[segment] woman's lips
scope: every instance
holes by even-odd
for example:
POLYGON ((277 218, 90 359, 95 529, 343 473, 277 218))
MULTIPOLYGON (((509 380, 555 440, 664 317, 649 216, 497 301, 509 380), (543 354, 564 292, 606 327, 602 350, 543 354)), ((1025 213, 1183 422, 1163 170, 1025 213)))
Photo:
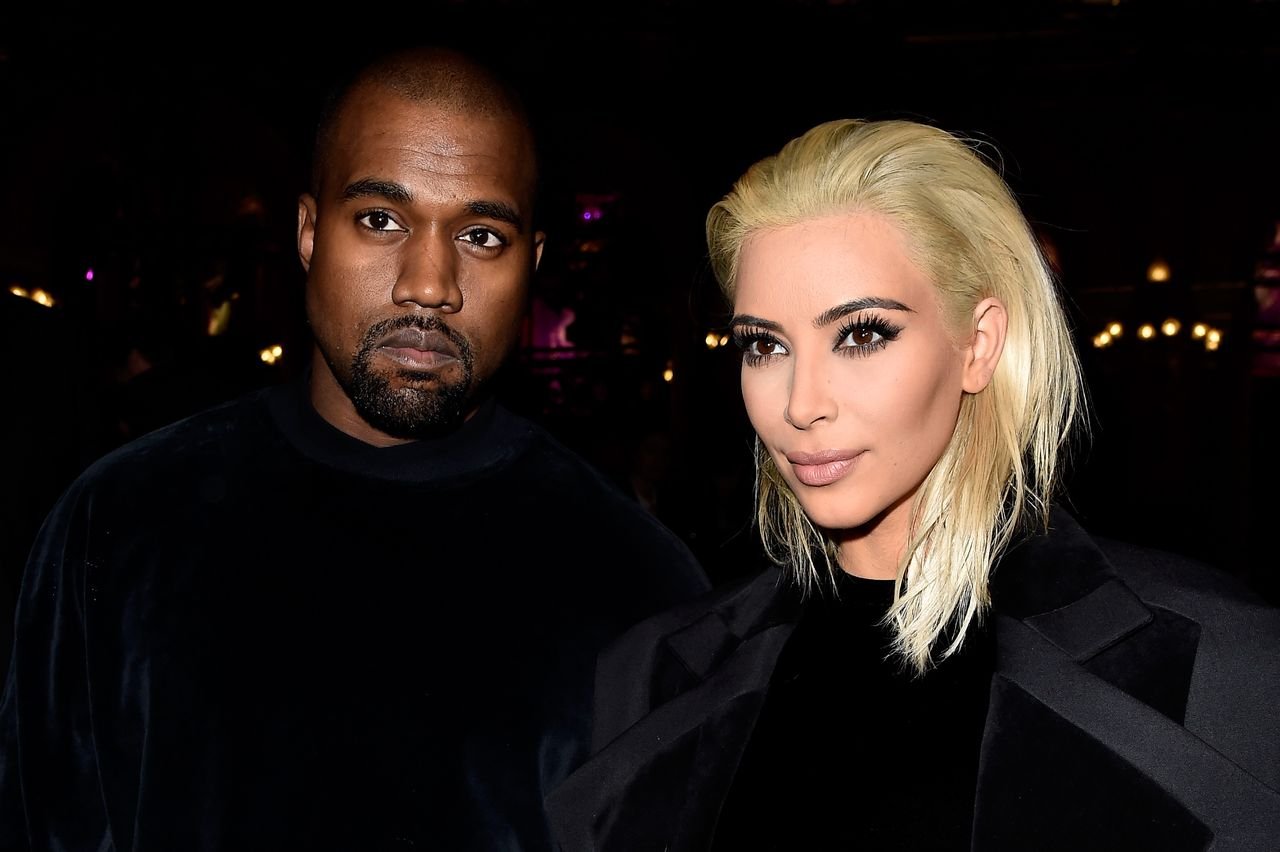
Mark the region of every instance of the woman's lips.
POLYGON ((797 479, 806 486, 817 487, 828 485, 842 478, 851 470, 862 453, 858 451, 838 450, 827 450, 814 453, 793 452, 785 454, 797 479))

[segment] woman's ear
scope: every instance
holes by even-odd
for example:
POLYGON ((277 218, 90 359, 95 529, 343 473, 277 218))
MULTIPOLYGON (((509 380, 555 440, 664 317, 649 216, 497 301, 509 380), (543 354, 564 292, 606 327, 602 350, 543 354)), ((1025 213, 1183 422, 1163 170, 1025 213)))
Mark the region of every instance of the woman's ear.
POLYGON ((974 308, 972 337, 965 348, 965 358, 962 387, 967 393, 977 393, 985 389, 990 382, 1002 354, 1006 336, 1008 317, 1002 301, 994 297, 987 297, 974 308))

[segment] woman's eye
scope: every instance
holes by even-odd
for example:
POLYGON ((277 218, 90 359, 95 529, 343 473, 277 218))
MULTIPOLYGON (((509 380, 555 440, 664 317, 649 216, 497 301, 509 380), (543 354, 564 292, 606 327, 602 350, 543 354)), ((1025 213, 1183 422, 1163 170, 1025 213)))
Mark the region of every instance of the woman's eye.
POLYGON ((494 231, 487 228, 477 228, 465 232, 461 235, 461 239, 478 247, 487 248, 497 248, 506 244, 504 238, 494 231))
POLYGON ((841 346, 853 348, 860 348, 872 345, 883 339, 882 335, 868 326, 856 326, 847 333, 841 342, 841 346))
POLYGON ((400 231, 407 230, 402 227, 385 211, 375 209, 358 217, 357 221, 372 230, 382 232, 400 231))
POLYGON ((782 346, 778 341, 766 339, 758 339, 749 343, 745 350, 748 354, 759 357, 781 354, 785 351, 782 346))

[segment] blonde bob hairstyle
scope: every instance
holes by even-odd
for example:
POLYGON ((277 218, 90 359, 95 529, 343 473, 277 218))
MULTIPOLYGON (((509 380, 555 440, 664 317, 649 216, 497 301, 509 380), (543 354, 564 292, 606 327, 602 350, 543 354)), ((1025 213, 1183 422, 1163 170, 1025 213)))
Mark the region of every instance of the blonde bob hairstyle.
MULTIPOLYGON (((963 398, 951 441, 916 493, 908 543, 898 569, 895 601, 886 617, 895 630, 894 652, 917 673, 956 651, 990 604, 989 577, 998 557, 1023 534, 1047 527, 1050 502, 1058 486, 1070 435, 1083 420, 1084 402, 1079 363, 1054 281, 1036 239, 1006 183, 965 140, 933 127, 906 121, 837 120, 816 126, 750 168, 708 213, 706 228, 711 265, 725 295, 732 303, 743 244, 754 233, 840 213, 867 212, 885 217, 905 234, 913 261, 934 282, 940 308, 958 343, 972 338, 975 308, 984 298, 997 297, 1005 306, 1009 323, 1003 353, 987 388, 963 398)), ((771 458, 756 440, 757 524, 769 557, 790 571, 806 593, 821 581, 814 554, 825 560, 828 579, 835 572, 836 542, 809 521, 771 458)))

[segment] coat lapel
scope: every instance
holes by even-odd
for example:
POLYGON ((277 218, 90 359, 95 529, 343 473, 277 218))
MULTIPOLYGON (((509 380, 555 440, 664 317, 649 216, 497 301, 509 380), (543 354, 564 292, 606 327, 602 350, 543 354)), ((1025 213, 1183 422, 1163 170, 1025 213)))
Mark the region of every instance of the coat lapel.
POLYGON ((662 645, 670 659, 658 662, 659 678, 663 669, 680 669, 697 683, 659 706, 609 741, 546 799, 553 828, 565 852, 606 849, 610 852, 635 849, 705 850, 714 822, 759 713, 776 661, 794 626, 781 605, 777 575, 770 571, 700 618, 668 635, 662 645))
POLYGON ((973 850, 1121 848, 1155 848, 1173 851, 1207 849, 1265 849, 1280 833, 1280 797, 1178 724, 1083 669, 1063 649, 1030 626, 1002 616, 996 624, 998 664, 983 743, 975 815, 973 850))
POLYGON ((973 840, 974 850, 1133 848, 1179 850, 1269 848, 1263 840, 1280 836, 1277 795, 1171 719, 1090 672, 1082 664, 1147 627, 1155 616, 1122 581, 1089 536, 1066 513, 1054 512, 1051 534, 1030 540, 1009 554, 998 569, 994 584, 997 657, 979 773, 973 840))

